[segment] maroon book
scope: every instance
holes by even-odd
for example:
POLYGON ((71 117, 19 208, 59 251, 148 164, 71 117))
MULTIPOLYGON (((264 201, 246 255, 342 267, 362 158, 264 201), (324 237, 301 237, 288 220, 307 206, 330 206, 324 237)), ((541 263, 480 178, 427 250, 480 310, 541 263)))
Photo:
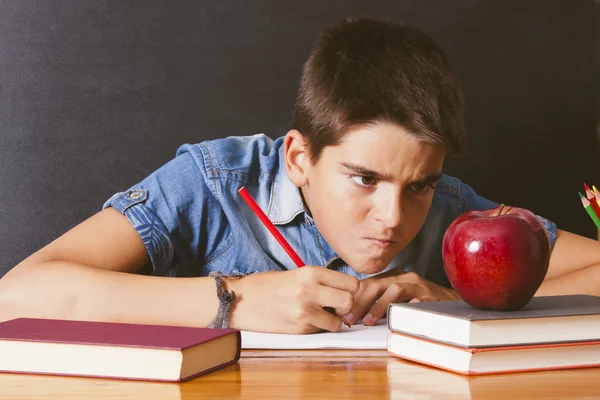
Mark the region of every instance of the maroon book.
POLYGON ((0 371, 11 372, 91 376, 119 378, 176 381, 187 380, 197 376, 234 363, 240 358, 241 336, 239 330, 153 325, 24 318, 20 318, 0 323, 0 371))

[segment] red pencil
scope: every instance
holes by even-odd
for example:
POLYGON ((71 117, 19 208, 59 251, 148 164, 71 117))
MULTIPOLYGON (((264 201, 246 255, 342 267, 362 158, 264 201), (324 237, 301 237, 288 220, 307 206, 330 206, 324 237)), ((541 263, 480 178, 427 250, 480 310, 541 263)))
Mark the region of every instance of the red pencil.
MULTIPOLYGON (((259 218, 295 263, 299 269, 305 265, 302 260, 285 239, 276 228, 245 188, 243 187, 237 191, 247 203, 252 210, 259 218)), ((335 314, 335 310, 329 307, 323 307, 328 311, 335 314)), ((350 328, 351 324, 344 322, 350 328)))
POLYGON ((586 183, 584 183, 584 186, 586 194, 587 199, 590 201, 592 208, 597 217, 600 218, 600 207, 598 204, 594 195, 586 183))
POLYGON ((292 259, 298 268, 303 267, 305 264, 294 250, 280 233, 262 210, 243 186, 238 192, 271 233, 283 248, 286 252, 292 259))

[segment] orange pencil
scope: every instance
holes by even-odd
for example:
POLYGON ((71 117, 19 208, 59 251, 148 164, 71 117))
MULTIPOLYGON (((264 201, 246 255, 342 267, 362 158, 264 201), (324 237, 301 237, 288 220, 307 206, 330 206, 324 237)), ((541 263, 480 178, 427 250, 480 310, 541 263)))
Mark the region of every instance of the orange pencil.
POLYGON ((600 207, 600 193, 598 191, 594 191, 592 192, 595 198, 595 200, 599 207, 600 207))
POLYGON ((596 217, 600 218, 600 207, 596 198, 586 183, 584 183, 584 186, 586 194, 587 199, 589 200, 596 217))
POLYGON ((592 192, 594 195, 599 206, 600 206, 600 193, 593 184, 592 188, 592 192))

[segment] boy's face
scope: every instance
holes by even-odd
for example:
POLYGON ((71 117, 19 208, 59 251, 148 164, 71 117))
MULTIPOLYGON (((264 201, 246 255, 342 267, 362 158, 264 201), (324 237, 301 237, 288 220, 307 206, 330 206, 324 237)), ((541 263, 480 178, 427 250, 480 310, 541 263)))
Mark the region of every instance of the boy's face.
POLYGON ((369 274, 380 272, 407 246, 420 230, 432 202, 436 182, 441 174, 446 152, 443 148, 415 139, 402 128, 392 124, 378 124, 356 129, 347 134, 339 145, 325 147, 318 162, 312 166, 308 160, 307 153, 294 146, 302 146, 299 133, 295 131, 289 132, 286 141, 286 165, 292 181, 298 186, 317 226, 327 242, 341 258, 357 272, 369 274))

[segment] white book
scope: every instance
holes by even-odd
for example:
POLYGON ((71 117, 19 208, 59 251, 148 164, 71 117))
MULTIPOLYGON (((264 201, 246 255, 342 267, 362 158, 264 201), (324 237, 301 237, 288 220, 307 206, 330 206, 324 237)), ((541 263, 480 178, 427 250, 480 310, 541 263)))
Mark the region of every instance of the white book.
POLYGON ((578 368, 600 366, 600 341, 594 342, 573 342, 550 344, 485 348, 467 348, 449 345, 412 336, 395 333, 390 333, 388 340, 388 351, 393 355, 404 359, 467 375, 474 375, 531 371, 578 368))
POLYGON ((493 311, 476 309, 461 300, 434 302, 410 303, 391 303, 388 309, 388 324, 391 331, 397 332, 454 345, 466 347, 485 347, 519 345, 543 343, 570 342, 600 340, 600 297, 586 295, 536 296, 523 308, 517 311, 493 311))

